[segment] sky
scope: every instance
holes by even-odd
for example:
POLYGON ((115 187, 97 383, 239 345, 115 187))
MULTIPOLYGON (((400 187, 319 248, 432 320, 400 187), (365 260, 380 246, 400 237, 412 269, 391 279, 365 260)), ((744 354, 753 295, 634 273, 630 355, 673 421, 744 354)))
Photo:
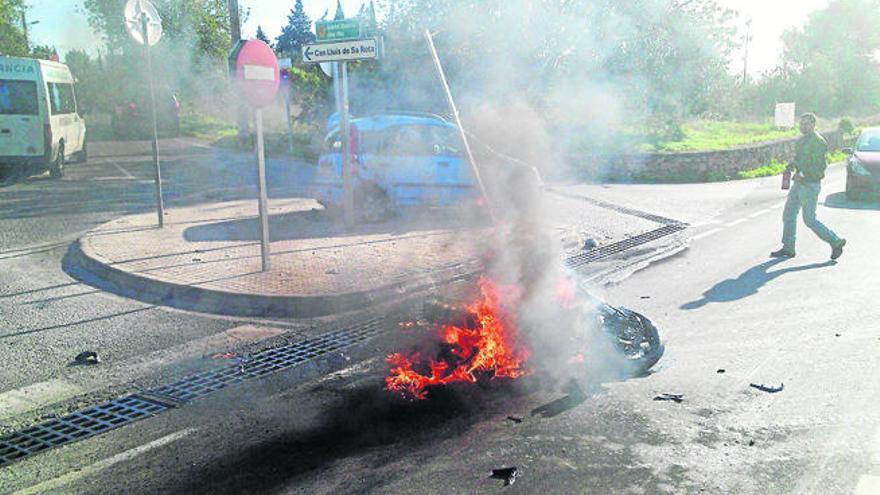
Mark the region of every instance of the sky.
MULTIPOLYGON (((717 0, 722 5, 741 12, 740 26, 747 18, 752 20, 752 40, 749 56, 749 71, 753 78, 774 67, 781 53, 782 46, 779 38, 786 29, 803 25, 811 12, 826 5, 829 0, 717 0)), ((100 40, 92 35, 81 7, 82 0, 29 0, 31 8, 28 21, 40 21, 31 27, 31 43, 55 45, 61 53, 77 48, 93 51, 100 47, 100 40)), ((294 0, 239 0, 241 7, 250 10, 249 18, 243 26, 243 35, 249 37, 254 35, 259 24, 272 39, 278 35, 294 4, 294 0)), ((319 19, 329 8, 329 17, 334 15, 337 0, 303 0, 306 12, 312 20, 319 19)), ((342 0, 343 8, 349 17, 355 15, 364 0, 342 0)), ((734 55, 731 65, 731 73, 741 73, 743 66, 743 53, 739 52, 734 55)))

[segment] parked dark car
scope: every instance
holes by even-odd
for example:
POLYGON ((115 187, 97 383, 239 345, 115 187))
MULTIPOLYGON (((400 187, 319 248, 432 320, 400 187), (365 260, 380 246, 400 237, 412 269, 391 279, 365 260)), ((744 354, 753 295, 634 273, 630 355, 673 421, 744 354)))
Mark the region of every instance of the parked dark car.
POLYGON ((846 195, 850 199, 856 200, 861 199, 870 194, 877 193, 880 188, 880 128, 867 128, 862 131, 856 142, 854 148, 845 150, 850 156, 848 160, 847 167, 846 195))
MULTIPOLYGON (((149 102, 149 95, 147 91, 140 91, 117 104, 114 108, 111 124, 115 138, 146 139, 152 136, 152 125, 149 102)), ((156 88, 156 107, 159 135, 175 137, 180 135, 180 103, 171 88, 156 88)))

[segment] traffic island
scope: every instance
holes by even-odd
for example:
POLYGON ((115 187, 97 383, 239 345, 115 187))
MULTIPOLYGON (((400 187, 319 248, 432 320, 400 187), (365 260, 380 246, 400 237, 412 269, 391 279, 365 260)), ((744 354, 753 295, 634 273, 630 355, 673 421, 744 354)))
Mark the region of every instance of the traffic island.
POLYGON ((359 309, 445 284, 480 272, 481 266, 477 258, 482 229, 462 228, 445 219, 404 219, 344 229, 313 201, 306 199, 273 200, 270 207, 271 270, 261 271, 260 235, 256 201, 238 201, 169 210, 164 229, 157 229, 155 213, 126 216, 100 226, 75 242, 66 260, 68 271, 90 284, 127 296, 153 303, 204 312, 241 316, 316 317, 359 309))
MULTIPOLYGON (((70 249, 64 267, 73 277, 104 290, 150 303, 203 312, 236 316, 313 318, 357 310, 427 292, 435 292, 451 283, 473 279, 484 270, 481 258, 496 238, 490 226, 446 211, 404 216, 385 222, 344 228, 312 199, 272 199, 270 211, 271 270, 262 272, 257 201, 238 201, 206 204, 166 211, 165 229, 157 229, 155 213, 134 214, 106 223, 79 239, 70 249)), ((683 224, 666 225, 670 220, 577 197, 549 196, 548 200, 560 241, 567 251, 567 264, 593 283, 616 281, 660 258, 674 254, 688 245, 683 224)))

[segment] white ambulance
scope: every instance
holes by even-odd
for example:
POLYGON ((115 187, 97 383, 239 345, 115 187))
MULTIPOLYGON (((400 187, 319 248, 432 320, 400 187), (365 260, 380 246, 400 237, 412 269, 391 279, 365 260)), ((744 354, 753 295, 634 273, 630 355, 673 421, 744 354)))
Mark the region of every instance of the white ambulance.
POLYGON ((74 79, 67 65, 51 61, 0 56, 0 167, 11 169, 13 173, 49 171, 52 177, 62 177, 65 163, 86 161, 87 157, 85 122, 78 113, 74 87, 74 79))

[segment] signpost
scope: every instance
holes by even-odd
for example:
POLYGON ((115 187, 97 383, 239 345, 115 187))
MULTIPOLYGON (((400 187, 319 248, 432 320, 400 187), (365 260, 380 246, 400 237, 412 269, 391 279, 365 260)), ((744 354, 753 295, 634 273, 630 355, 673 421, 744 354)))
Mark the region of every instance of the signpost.
MULTIPOLYGON (((351 155, 351 142, 349 118, 349 105, 347 67, 346 62, 360 60, 374 60, 379 58, 380 45, 376 39, 362 39, 349 41, 310 44, 302 46, 303 63, 336 63, 334 82, 337 87, 337 107, 340 118, 340 131, 342 143, 343 177, 343 214, 346 227, 354 224, 354 200, 351 155)), ((330 39, 330 36, 359 35, 359 23, 357 33, 352 30, 346 31, 341 27, 336 31, 327 30, 324 34, 324 39, 330 39), (340 32, 343 34, 327 34, 340 32)), ((321 39, 321 26, 336 23, 349 22, 354 20, 328 22, 318 26, 318 38, 321 39)))
POLYGON ((322 42, 327 41, 332 41, 356 39, 360 38, 360 21, 357 19, 341 19, 343 20, 316 21, 316 30, 317 40, 322 42))
POLYGON ((158 136, 158 128, 150 47, 158 43, 163 35, 161 18, 153 5, 147 0, 128 0, 124 8, 125 26, 131 37, 139 44, 144 45, 144 52, 146 61, 148 76, 149 97, 152 121, 152 154, 155 172, 156 198, 159 228, 164 228, 164 208, 162 186, 161 168, 159 159, 158 136))
POLYGON ((306 63, 339 62, 352 61, 370 59, 377 59, 379 55, 378 43, 376 39, 358 40, 304 45, 302 50, 303 60, 306 63))
POLYGON ((280 71, 278 62, 272 49, 262 41, 256 40, 240 41, 233 50, 230 59, 235 61, 234 75, 242 95, 255 109, 256 145, 257 171, 259 195, 259 215, 260 223, 262 268, 264 272, 270 270, 270 248, 268 203, 265 166, 265 149, 263 127, 262 107, 269 105, 275 100, 280 84, 280 71))

